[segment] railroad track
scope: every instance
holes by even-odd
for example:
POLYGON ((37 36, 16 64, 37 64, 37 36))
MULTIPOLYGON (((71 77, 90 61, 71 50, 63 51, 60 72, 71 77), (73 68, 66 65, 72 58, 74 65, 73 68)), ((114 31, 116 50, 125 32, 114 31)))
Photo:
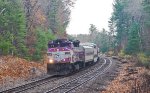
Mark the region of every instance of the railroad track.
MULTIPOLYGON (((31 90, 36 87, 41 86, 48 83, 62 78, 66 76, 60 76, 62 77, 53 78, 56 76, 47 76, 47 77, 34 81, 26 84, 15 87, 10 89, 5 89, 7 90, 0 91, 0 93, 19 93, 24 92, 28 90, 31 90)), ((86 69, 90 66, 85 67, 87 68, 81 69, 84 70, 86 69)), ((74 74, 72 73, 73 74, 68 74, 70 75, 74 74)))
MULTIPOLYGON (((48 76, 39 80, 34 81, 30 83, 25 84, 14 88, 9 89, 2 91, 0 91, 0 93, 19 93, 24 92, 28 90, 31 90, 36 87, 41 86, 53 81, 63 78, 64 76, 63 77, 59 77, 55 78, 52 76, 48 76)), ((77 78, 72 80, 71 81, 66 83, 61 85, 46 92, 44 93, 52 93, 50 92, 54 93, 54 91, 56 91, 59 93, 61 93, 56 90, 58 90, 62 89, 62 87, 66 86, 66 88, 67 88, 66 84, 72 84, 74 81, 74 84, 76 79, 76 82, 78 78, 78 82, 80 78, 80 80, 85 79, 84 82, 85 84, 86 82, 86 80, 90 80, 88 76, 92 75, 92 72, 94 76, 94 72, 98 71, 97 72, 101 69, 101 70, 104 69, 105 65, 109 64, 106 62, 106 58, 104 62, 104 64, 103 62, 99 68, 95 68, 95 69, 77 78)), ((73 88, 71 88, 70 86, 70 91, 73 89, 75 88, 73 88)), ((75 89, 76 88, 78 84, 79 87, 78 83, 76 86, 75 89)), ((69 92, 69 87, 68 90, 69 92)), ((81 83, 80 85, 82 85, 81 83)), ((65 91, 64 93, 66 93, 65 91)))
POLYGON ((99 67, 91 71, 90 72, 83 75, 77 78, 65 83, 60 85, 45 92, 46 93, 67 93, 72 91, 76 89, 87 82, 93 79, 94 79, 99 76, 103 74, 111 67, 112 63, 113 62, 109 59, 106 60, 105 58, 104 61, 105 59, 104 63, 99 67))
MULTIPOLYGON (((54 76, 49 76, 45 77, 41 79, 35 81, 22 85, 20 85, 20 86, 9 89, 2 91, 0 91, 0 93, 20 93, 33 88, 39 86, 43 85, 49 82, 51 82, 57 80, 58 80, 58 78, 54 78, 54 76)), ((59 78, 60 78, 60 77, 59 76, 59 78)), ((62 77, 61 76, 61 78, 62 78, 62 77)))

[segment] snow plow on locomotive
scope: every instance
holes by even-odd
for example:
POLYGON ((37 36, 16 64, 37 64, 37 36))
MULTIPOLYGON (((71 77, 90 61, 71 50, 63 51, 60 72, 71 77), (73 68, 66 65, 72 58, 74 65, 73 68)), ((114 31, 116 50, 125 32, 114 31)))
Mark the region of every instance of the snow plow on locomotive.
MULTIPOLYGON (((98 59, 98 57, 96 61, 95 59, 96 55, 95 57, 94 47, 89 46, 85 45, 80 45, 80 41, 77 40, 73 41, 65 39, 56 39, 58 40, 54 40, 48 43, 48 49, 47 53, 49 61, 47 64, 47 73, 53 75, 65 75, 77 70, 81 69, 79 68, 84 68, 87 63, 92 63, 97 61, 98 59)), ((98 56, 98 51, 97 53, 97 58, 98 56)))

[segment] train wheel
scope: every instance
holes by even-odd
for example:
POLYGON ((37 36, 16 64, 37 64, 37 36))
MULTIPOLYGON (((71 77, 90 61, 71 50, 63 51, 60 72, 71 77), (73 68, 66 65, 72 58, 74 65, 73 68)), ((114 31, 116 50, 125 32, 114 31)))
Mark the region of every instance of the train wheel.
POLYGON ((71 74, 74 70, 73 66, 71 65, 70 64, 69 69, 69 70, 71 74))
POLYGON ((82 67, 84 68, 86 66, 85 62, 83 62, 82 67))
POLYGON ((80 68, 79 64, 76 64, 75 67, 76 70, 79 70, 80 68))
POLYGON ((101 59, 98 57, 97 61, 99 61, 101 59))
POLYGON ((94 63, 98 61, 98 57, 95 57, 93 63, 94 61, 94 63))

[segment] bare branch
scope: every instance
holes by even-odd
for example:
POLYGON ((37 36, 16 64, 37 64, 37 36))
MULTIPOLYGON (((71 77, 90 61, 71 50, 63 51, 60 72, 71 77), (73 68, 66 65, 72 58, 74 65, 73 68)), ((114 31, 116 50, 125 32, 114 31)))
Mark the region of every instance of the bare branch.
POLYGON ((7 9, 5 8, 1 10, 0 15, 7 9))

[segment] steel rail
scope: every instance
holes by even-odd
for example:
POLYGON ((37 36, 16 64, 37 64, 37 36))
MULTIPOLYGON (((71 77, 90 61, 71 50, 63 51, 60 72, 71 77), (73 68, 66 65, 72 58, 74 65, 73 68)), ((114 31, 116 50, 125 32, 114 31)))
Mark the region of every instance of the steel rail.
POLYGON ((102 69, 102 67, 105 67, 103 66, 107 64, 106 59, 104 59, 104 63, 99 67, 93 70, 88 73, 85 74, 81 76, 66 83, 60 85, 45 92, 43 93, 47 93, 54 92, 54 91, 63 89, 64 90, 65 88, 65 91, 62 92, 61 90, 61 93, 66 93, 82 85, 88 81, 96 77, 97 76, 101 75, 102 74, 107 70, 109 69, 112 64, 112 63, 111 59, 110 62, 109 66, 104 69, 105 70, 100 71, 98 71, 102 69), (72 83, 73 85, 74 83, 73 87, 70 87, 72 83), (94 75, 92 75, 92 73, 97 73, 94 75), (67 86, 69 87, 66 87, 67 86))
POLYGON ((112 64, 112 62, 109 58, 110 62, 110 63, 108 67, 104 69, 101 73, 98 73, 94 76, 93 76, 82 83, 78 85, 77 85, 70 89, 62 93, 67 93, 75 89, 75 88, 79 87, 89 81, 93 79, 94 79, 100 75, 104 74, 111 66, 112 64))
MULTIPOLYGON (((25 91, 33 88, 39 86, 46 84, 49 82, 56 80, 58 80, 58 78, 53 80, 50 79, 54 76, 48 76, 48 77, 37 80, 26 84, 22 85, 9 89, 2 91, 0 91, 0 93, 10 93, 14 92, 17 93, 24 92, 25 91)), ((93 70, 77 78, 78 79, 83 77, 84 76, 88 75, 93 72, 99 69, 97 68, 93 70)), ((104 62, 100 67, 100 68, 104 66, 106 64, 106 60, 104 58, 105 61, 104 62)), ((58 88, 62 86, 57 86, 59 87, 55 87, 58 88)), ((71 82, 74 80, 70 81, 71 82)))
MULTIPOLYGON (((44 77, 45 78, 39 79, 29 83, 27 83, 10 89, 6 89, 6 90, 0 91, 0 93, 12 93, 12 92, 18 93, 27 90, 27 89, 30 89, 39 85, 38 85, 35 84, 42 82, 41 84, 45 84, 46 82, 43 82, 43 81, 48 80, 50 81, 54 77, 49 75, 50 76, 44 77), (50 80, 49 79, 50 79, 50 80)), ((48 82, 48 81, 47 82, 48 82)))

